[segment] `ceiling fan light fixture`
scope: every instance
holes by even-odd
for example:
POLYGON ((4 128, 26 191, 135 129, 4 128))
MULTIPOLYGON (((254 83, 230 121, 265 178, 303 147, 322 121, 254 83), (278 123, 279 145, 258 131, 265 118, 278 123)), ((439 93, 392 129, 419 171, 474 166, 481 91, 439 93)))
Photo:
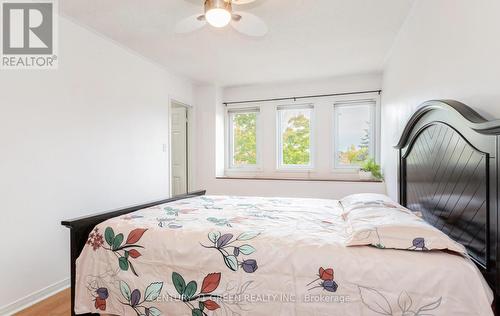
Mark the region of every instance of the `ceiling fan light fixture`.
POLYGON ((217 28, 221 28, 227 26, 230 22, 232 18, 232 7, 230 1, 222 0, 205 0, 205 17, 207 22, 211 25, 217 28))

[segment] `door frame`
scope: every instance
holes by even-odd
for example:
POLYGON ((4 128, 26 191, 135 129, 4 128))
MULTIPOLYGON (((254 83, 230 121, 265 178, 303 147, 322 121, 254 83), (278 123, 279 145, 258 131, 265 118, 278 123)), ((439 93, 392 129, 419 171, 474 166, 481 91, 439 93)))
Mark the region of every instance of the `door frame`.
POLYGON ((187 112, 187 127, 186 131, 187 135, 187 170, 187 192, 192 191, 194 187, 193 165, 194 137, 194 126, 193 121, 194 117, 193 112, 193 107, 190 105, 171 97, 169 97, 168 110, 168 170, 169 196, 172 197, 173 195, 172 170, 172 108, 174 105, 181 106, 185 107, 187 112))

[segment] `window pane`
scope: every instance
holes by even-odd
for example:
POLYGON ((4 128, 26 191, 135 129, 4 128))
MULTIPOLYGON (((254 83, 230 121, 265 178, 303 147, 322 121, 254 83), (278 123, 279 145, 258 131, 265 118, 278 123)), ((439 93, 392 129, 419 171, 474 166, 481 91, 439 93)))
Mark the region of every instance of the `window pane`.
POLYGON ((233 139, 233 165, 257 165, 257 132, 256 134, 257 117, 258 113, 236 113, 232 115, 233 139))
POLYGON ((337 131, 336 136, 337 160, 339 164, 347 166, 352 165, 360 165, 372 155, 372 110, 373 106, 370 104, 354 105, 336 106, 335 111, 337 118, 337 131))
POLYGON ((281 165, 310 165, 310 154, 311 118, 312 109, 291 109, 289 110, 280 110, 280 115, 281 151, 281 165))

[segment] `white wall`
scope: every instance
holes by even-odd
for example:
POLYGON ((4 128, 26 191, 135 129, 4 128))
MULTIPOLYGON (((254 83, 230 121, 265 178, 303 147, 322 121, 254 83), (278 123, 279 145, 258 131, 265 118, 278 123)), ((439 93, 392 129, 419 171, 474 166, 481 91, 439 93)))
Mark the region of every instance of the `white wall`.
MULTIPOLYGON (((283 97, 369 90, 378 90, 381 86, 381 76, 377 73, 304 82, 288 82, 273 84, 233 87, 222 89, 215 86, 203 86, 195 88, 195 100, 197 115, 197 144, 196 179, 197 187, 207 189, 209 194, 253 195, 264 196, 291 196, 331 198, 340 198, 351 193, 366 192, 372 192, 385 193, 385 187, 383 183, 295 181, 216 179, 216 175, 223 175, 224 149, 223 137, 224 133, 224 108, 222 102, 237 101, 252 99, 283 97)), ((268 131, 273 135, 264 135, 264 142, 267 147, 274 145, 274 131, 268 131)), ((322 161, 319 165, 329 170, 330 161, 322 161)), ((317 142, 318 148, 329 148, 330 144, 325 144, 317 142)), ((329 129, 325 132, 330 134, 329 129)))
POLYGON ((408 118, 421 103, 430 99, 455 99, 472 107, 487 118, 500 118, 500 20, 497 15, 500 10, 500 1, 496 0, 471 1, 467 0, 418 0, 401 31, 386 64, 383 81, 382 110, 382 160, 386 178, 388 193, 393 197, 397 197, 397 153, 392 147, 396 142, 408 118))
POLYGON ((0 174, 1 212, 0 315, 37 297, 36 292, 53 284, 52 290, 65 285, 69 277, 69 231, 60 225, 60 221, 90 213, 166 197, 169 191, 169 182, 167 153, 162 151, 162 144, 168 143, 168 108, 169 96, 188 104, 193 103, 191 82, 172 76, 157 66, 98 35, 61 17, 60 22, 60 54, 59 69, 50 71, 0 71, 0 174), (14 305, 10 304, 26 296, 30 296, 14 305))
POLYGON ((196 152, 194 160, 195 188, 206 189, 209 187, 211 182, 222 169, 221 163, 217 164, 216 154, 218 155, 217 135, 216 124, 217 119, 219 125, 224 123, 220 121, 220 117, 216 119, 216 105, 220 103, 220 95, 221 91, 218 87, 209 85, 195 87, 194 93, 195 115, 196 137, 195 136, 196 148, 196 152))

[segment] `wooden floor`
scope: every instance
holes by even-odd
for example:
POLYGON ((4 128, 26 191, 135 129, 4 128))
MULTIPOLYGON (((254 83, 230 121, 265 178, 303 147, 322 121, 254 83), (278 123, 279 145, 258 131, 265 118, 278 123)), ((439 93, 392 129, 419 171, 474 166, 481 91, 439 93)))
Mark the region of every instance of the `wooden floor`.
POLYGON ((70 297, 70 289, 68 289, 60 292, 20 312, 15 314, 15 316, 69 316, 71 308, 70 297))

